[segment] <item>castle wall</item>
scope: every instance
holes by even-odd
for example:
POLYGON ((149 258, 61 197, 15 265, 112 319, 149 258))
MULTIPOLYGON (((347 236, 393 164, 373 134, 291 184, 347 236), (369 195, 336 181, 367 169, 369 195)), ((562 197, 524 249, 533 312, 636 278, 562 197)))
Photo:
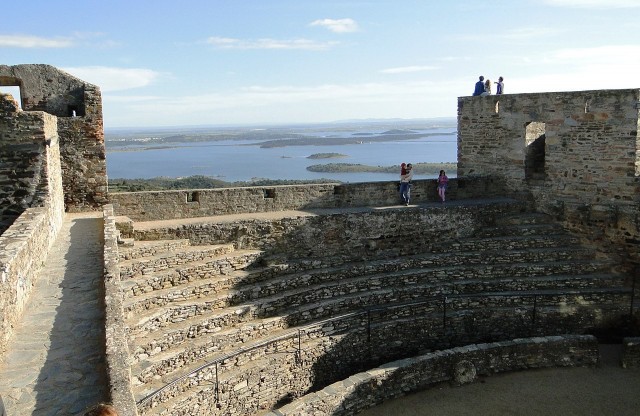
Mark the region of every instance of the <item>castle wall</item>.
POLYGON ((65 201, 67 212, 77 212, 97 209, 108 202, 106 164, 106 149, 104 143, 104 137, 101 94, 98 87, 87 83, 49 65, 20 65, 12 66, 0 65, 0 86, 20 86, 22 107, 25 112, 42 111, 57 116, 65 201))
POLYGON ((534 197, 537 209, 563 219, 568 227, 587 236, 593 241, 615 252, 628 261, 639 263, 640 221, 639 209, 640 197, 640 142, 638 136, 640 89, 608 90, 505 95, 484 97, 459 97, 458 105, 458 177, 472 176, 501 179, 510 193, 527 191, 534 197))
POLYGON ((15 111, 9 111, 9 102, 16 102, 0 97, 0 144, 3 163, 2 181, 3 203, 9 201, 9 211, 18 207, 21 213, 8 229, 4 231, 0 237, 0 355, 12 333, 12 327, 19 318, 47 254, 61 226, 64 214, 63 190, 61 176, 60 153, 56 117, 43 112, 23 112, 14 107, 15 111))
MULTIPOLYGON (((110 193, 110 198, 113 204, 116 215, 128 217, 136 221, 145 221, 203 217, 221 215, 292 210, 397 205, 401 202, 398 189, 398 181, 345 184, 318 184, 191 190, 110 193)), ((503 195, 502 183, 490 179, 466 178, 452 178, 449 183, 447 198, 451 200, 478 197, 494 197, 503 195)), ((411 190, 411 202, 415 204, 439 201, 435 180, 415 180, 411 190)))

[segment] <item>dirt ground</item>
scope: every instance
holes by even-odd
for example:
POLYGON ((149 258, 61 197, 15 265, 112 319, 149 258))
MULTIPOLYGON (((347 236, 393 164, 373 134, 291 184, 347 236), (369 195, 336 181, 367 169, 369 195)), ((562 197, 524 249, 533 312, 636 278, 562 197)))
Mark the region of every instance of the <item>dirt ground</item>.
POLYGON ((482 378, 477 382, 465 386, 455 387, 448 384, 439 384, 427 390, 384 403, 374 408, 361 412, 358 416, 433 416, 524 415, 545 415, 580 416, 591 415, 634 416, 640 415, 640 368, 624 369, 620 366, 621 345, 601 345, 601 364, 594 368, 571 368, 543 369, 494 375, 482 378))

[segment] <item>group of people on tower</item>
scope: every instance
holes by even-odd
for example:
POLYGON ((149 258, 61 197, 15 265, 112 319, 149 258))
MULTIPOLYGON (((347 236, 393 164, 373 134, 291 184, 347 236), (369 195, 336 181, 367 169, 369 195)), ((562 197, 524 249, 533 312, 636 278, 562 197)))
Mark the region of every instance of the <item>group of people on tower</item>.
MULTIPOLYGON (((478 82, 475 84, 475 88, 472 96, 487 96, 492 94, 492 82, 488 79, 485 80, 484 76, 481 75, 478 82)), ((503 78, 504 77, 500 76, 496 85, 496 95, 500 95, 504 93, 504 85, 503 78)))

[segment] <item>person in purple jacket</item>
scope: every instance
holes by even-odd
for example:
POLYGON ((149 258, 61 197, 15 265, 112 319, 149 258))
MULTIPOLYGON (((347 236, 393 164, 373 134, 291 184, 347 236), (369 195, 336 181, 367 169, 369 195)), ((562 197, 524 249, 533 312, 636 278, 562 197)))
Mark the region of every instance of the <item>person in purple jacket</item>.
POLYGON ((503 78, 504 77, 500 76, 497 83, 496 84, 496 95, 500 95, 504 93, 504 87, 503 78))

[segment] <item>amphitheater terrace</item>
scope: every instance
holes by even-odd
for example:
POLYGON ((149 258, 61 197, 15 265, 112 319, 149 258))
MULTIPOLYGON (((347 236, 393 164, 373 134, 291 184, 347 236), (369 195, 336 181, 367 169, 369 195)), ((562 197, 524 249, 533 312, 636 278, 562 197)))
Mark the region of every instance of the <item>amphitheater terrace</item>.
POLYGON ((82 414, 84 408, 99 401, 113 402, 120 415, 351 415, 387 400, 446 381, 461 386, 492 374, 542 368, 598 366, 601 343, 620 345, 622 366, 635 372, 640 365, 637 293, 640 232, 639 89, 558 92, 458 98, 458 170, 445 204, 438 202, 434 179, 414 182, 411 206, 399 206, 396 182, 324 184, 128 193, 107 192, 101 89, 48 65, 0 66, 0 86, 19 86, 20 104, 11 95, 0 95, 1 218, 0 262, 0 395, 9 415, 82 414))

